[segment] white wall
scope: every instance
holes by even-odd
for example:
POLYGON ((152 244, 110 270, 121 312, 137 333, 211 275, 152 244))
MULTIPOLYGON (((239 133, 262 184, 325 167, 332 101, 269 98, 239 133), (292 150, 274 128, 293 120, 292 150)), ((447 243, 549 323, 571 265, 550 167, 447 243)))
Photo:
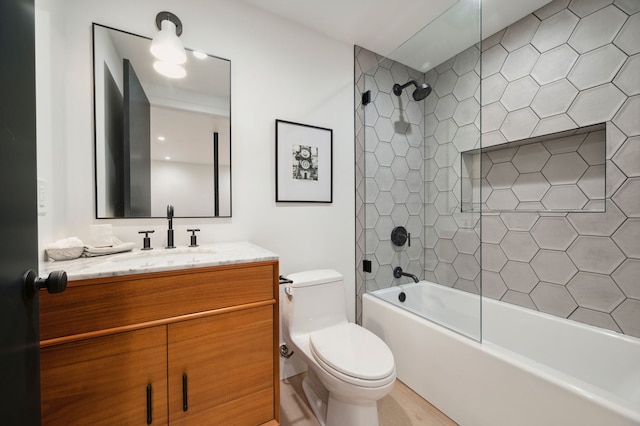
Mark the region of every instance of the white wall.
POLYGON ((229 219, 175 219, 177 245, 189 245, 187 228, 197 225, 200 229, 199 242, 247 240, 280 254, 280 271, 284 274, 312 268, 335 268, 345 276, 350 314, 353 319, 355 274, 354 219, 353 76, 353 48, 274 16, 231 0, 160 0, 151 2, 66 0, 36 0, 38 24, 53 13, 62 16, 55 25, 38 28, 38 57, 54 56, 46 68, 38 68, 38 91, 39 117, 39 171, 42 176, 50 176, 49 213, 40 220, 41 247, 56 239, 75 235, 88 240, 90 224, 111 223, 118 238, 142 244, 138 229, 156 229, 151 245, 162 248, 167 220, 95 220, 94 193, 91 23, 95 22, 146 36, 155 34, 155 15, 162 10, 168 10, 180 17, 184 26, 183 45, 232 60, 232 127, 233 217, 229 219), (334 172, 333 204, 275 204, 275 118, 333 128, 334 172))

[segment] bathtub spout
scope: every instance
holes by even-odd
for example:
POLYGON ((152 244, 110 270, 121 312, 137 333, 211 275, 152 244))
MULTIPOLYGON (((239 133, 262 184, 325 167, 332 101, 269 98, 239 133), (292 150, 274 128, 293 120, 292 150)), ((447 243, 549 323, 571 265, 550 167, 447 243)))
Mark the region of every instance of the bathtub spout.
POLYGON ((409 277, 413 279, 415 283, 418 283, 419 281, 418 277, 416 275, 409 273, 403 272, 402 268, 398 266, 394 269, 393 274, 395 278, 400 278, 401 276, 405 276, 409 277))

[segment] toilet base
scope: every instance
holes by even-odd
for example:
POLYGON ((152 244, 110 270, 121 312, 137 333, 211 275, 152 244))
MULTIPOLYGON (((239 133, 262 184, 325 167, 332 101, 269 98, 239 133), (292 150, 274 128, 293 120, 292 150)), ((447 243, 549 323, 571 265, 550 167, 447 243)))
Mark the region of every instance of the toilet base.
POLYGON ((345 425, 354 426, 379 426, 377 406, 377 401, 363 402, 345 401, 332 395, 321 383, 313 370, 309 369, 307 375, 303 380, 302 387, 305 395, 314 414, 318 420, 321 426, 341 426, 345 425))

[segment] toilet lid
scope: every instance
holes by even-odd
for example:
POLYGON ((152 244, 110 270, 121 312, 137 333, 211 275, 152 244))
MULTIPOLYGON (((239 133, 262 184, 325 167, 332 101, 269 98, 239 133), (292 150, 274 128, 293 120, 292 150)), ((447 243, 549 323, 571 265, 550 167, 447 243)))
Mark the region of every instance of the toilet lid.
POLYGON ((332 368, 346 375, 367 380, 376 380, 388 377, 395 371, 395 365, 393 355, 387 345, 376 335, 362 327, 352 323, 345 323, 311 333, 309 337, 313 355, 332 368))

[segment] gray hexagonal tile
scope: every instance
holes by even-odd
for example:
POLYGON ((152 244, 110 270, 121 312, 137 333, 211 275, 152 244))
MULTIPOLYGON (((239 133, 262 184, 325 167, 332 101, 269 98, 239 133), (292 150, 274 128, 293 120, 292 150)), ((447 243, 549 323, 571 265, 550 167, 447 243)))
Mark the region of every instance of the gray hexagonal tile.
POLYGON ((627 55, 611 44, 609 44, 592 51, 582 54, 577 61, 567 78, 577 89, 582 90, 612 81, 615 76, 627 59, 627 55))
POLYGON ((540 282, 533 290, 530 295, 537 307, 540 311, 565 318, 569 316, 578 306, 564 286, 540 282))
MULTIPOLYGON (((421 106, 422 104, 418 102, 411 102, 406 105, 405 111, 409 124, 420 125, 424 117, 424 112, 421 106)), ((395 124, 396 129, 399 129, 398 125, 395 124)), ((394 123, 397 123, 397 119, 394 123)))
POLYGON ((434 184, 435 183, 439 191, 452 191, 457 183, 459 179, 455 172, 453 168, 449 167, 439 169, 434 180, 434 184))
POLYGON ((580 212, 576 213, 568 213, 567 218, 577 232, 581 235, 604 236, 610 236, 624 221, 626 217, 614 203, 610 200, 606 200, 605 212, 599 213, 580 212))
POLYGON ((640 235, 640 219, 627 219, 613 235, 613 239, 620 249, 624 252, 627 257, 640 258, 640 238, 637 237, 640 235))
POLYGON ((568 41, 569 45, 581 54, 605 45, 606 44, 612 42, 614 38, 627 19, 627 15, 614 6, 610 5, 580 20, 574 31, 568 41))
POLYGON ((500 99, 506 88, 508 83, 501 74, 497 73, 482 80, 482 84, 481 88, 482 92, 482 106, 487 105, 497 101, 500 99))
POLYGON ((614 3, 617 6, 626 13, 630 15, 634 14, 635 13, 640 12, 640 3, 639 3, 635 0, 615 0, 614 3))
POLYGON ((462 228, 457 231, 455 237, 454 235, 453 241, 459 252, 465 254, 474 254, 477 250, 480 244, 479 238, 473 229, 466 229, 462 228))
POLYGON ((375 204, 376 207, 380 216, 390 215, 395 205, 393 198, 390 192, 385 191, 379 193, 376 199, 375 204))
POLYGON ((459 155, 455 147, 451 144, 445 144, 439 146, 434 157, 434 158, 439 168, 450 167, 459 155))
POLYGON ((480 84, 480 79, 475 72, 468 72, 460 77, 457 81, 453 90, 453 95, 460 101, 473 97, 480 84))
POLYGON ((510 148, 503 148, 490 151, 486 152, 486 154, 490 161, 495 164, 500 163, 512 161, 512 159, 516 153, 518 148, 516 147, 512 147, 510 148))
POLYGON ((501 74, 510 82, 517 80, 529 74, 533 68, 540 54, 530 45, 526 45, 510 53, 506 59, 501 69, 501 74))
POLYGON ((614 162, 608 162, 606 169, 606 176, 605 189, 606 197, 611 197, 620 187, 626 180, 627 178, 617 167, 614 162))
POLYGON ((527 262, 508 261, 499 274, 508 288, 512 290, 525 293, 529 293, 536 285, 539 281, 533 270, 527 262))
POLYGON ((376 174, 374 178, 379 190, 384 191, 390 191, 394 182, 394 177, 392 172, 390 168, 386 167, 380 167, 376 172, 376 174))
POLYGON ((391 193, 395 203, 404 205, 406 203, 409 193, 407 186, 405 182, 400 180, 396 180, 392 186, 391 193))
POLYGON ((394 109, 394 106, 390 95, 386 93, 380 92, 376 98, 374 104, 379 116, 382 117, 390 118, 392 113, 394 109))
POLYGON ((406 185, 404 182, 408 174, 409 169, 406 158, 397 156, 393 161, 391 166, 391 170, 394 178, 396 182, 402 182, 406 185))
POLYGON ((507 112, 500 102, 496 102, 489 105, 482 107, 482 112, 481 116, 482 122, 482 130, 483 134, 489 132, 500 129, 501 126, 505 119, 507 112))
POLYGON ((394 82, 393 76, 391 74, 390 70, 379 66, 374 75, 375 83, 379 91, 386 93, 391 93, 394 82))
POLYGON ((457 75, 461 76, 473 70, 480 56, 480 51, 476 46, 472 46, 457 55, 456 55, 454 63, 452 67, 457 75))
MULTIPOLYGON (((533 302, 528 294, 523 293, 516 291, 508 290, 500 300, 504 302, 519 306, 530 309, 537 310, 537 308, 533 302)), ((552 4, 556 2, 552 2, 552 4)))
POLYGON ((512 163, 503 163, 495 164, 491 169, 487 176, 487 180, 491 185, 493 189, 503 189, 510 188, 518 177, 518 171, 513 167, 512 163))
POLYGON ((630 178, 625 181, 612 198, 617 205, 627 217, 640 217, 640 178, 630 178))
POLYGON ((499 274, 496 272, 488 271, 484 269, 482 271, 482 297, 488 297, 492 299, 499 300, 507 292, 507 288, 499 274))
POLYGON ((510 52, 515 50, 529 43, 533 37, 541 21, 533 15, 528 15, 508 27, 501 41, 503 47, 510 52))
POLYGON ((424 186, 424 181, 423 177, 419 171, 413 170, 409 170, 406 181, 410 192, 420 192, 424 186))
POLYGON ((568 210, 580 210, 586 205, 589 200, 588 199, 577 186, 569 185, 560 185, 558 186, 552 186, 547 192, 541 201, 545 209, 550 210, 557 210, 561 211, 568 210))
POLYGON ((580 17, 584 17, 604 7, 613 3, 613 0, 591 0, 587 1, 581 0, 572 0, 568 7, 575 14, 580 17))
POLYGON ((434 271, 438 284, 444 285, 449 287, 453 287, 458 278, 457 274, 452 264, 447 263, 443 262, 439 262, 434 271))
POLYGON ((458 227, 453 217, 440 215, 436 221, 435 226, 434 226, 438 236, 445 239, 451 239, 454 237, 458 227))
POLYGON ((495 272, 499 272, 507 262, 507 259, 502 250, 498 244, 492 244, 482 243, 482 266, 483 270, 491 271, 495 272))
POLYGON ((551 156, 542 144, 536 143, 535 144, 523 145, 519 147, 513 158, 512 162, 516 168, 521 173, 532 173, 541 171, 551 156))
MULTIPOLYGON (((419 193, 408 193, 405 203, 410 214, 413 215, 419 215, 421 212, 423 207, 423 203, 419 193)), ((432 205, 428 205, 432 207, 432 205)))
POLYGON ((546 193, 550 187, 550 185, 541 173, 528 173, 524 174, 521 174, 514 183, 512 190, 520 202, 529 202, 540 201, 546 193))
POLYGON ((539 120, 538 116, 529 108, 524 108, 519 110, 508 113, 499 131, 501 131, 508 141, 514 141, 524 139, 530 136, 533 130, 536 126, 539 120))
POLYGON ((632 55, 640 53, 640 47, 637 42, 640 37, 640 16, 636 13, 629 18, 613 42, 628 55, 632 55))
POLYGON ((541 85, 545 85, 552 82, 565 78, 578 58, 578 54, 570 47, 566 43, 559 46, 542 54, 538 60, 531 73, 531 77, 541 85))
POLYGON ((407 153, 409 148, 409 144, 406 136, 402 134, 396 133, 392 139, 391 144, 393 151, 396 156, 404 157, 407 153))
POLYGON ((591 200, 604 200, 605 196, 605 165, 600 165, 598 166, 590 166, 577 183, 578 186, 583 193, 591 200))
POLYGON ((524 262, 529 262, 535 255, 538 251, 538 247, 537 245, 528 232, 514 231, 509 231, 501 241, 500 246, 509 260, 512 260, 524 262))
POLYGON ((452 141, 454 137, 458 127, 452 119, 447 119, 438 123, 434 136, 439 144, 448 143, 452 141))
POLYGON ((376 121, 374 128, 377 135, 380 141, 390 142, 395 132, 393 125, 390 119, 381 118, 376 121))
POLYGON ((540 88, 533 100, 530 107, 542 118, 548 117, 563 113, 567 111, 578 94, 578 90, 566 79, 562 79, 546 85, 540 88))
POLYGON ((636 54, 628 58, 613 82, 618 87, 628 96, 636 95, 640 94, 640 54, 636 54))
POLYGON ((498 44, 482 52, 482 78, 485 78, 498 72, 499 72, 505 61, 508 55, 507 51, 499 44, 498 44))
POLYGON ((590 132, 577 151, 584 160, 590 165, 604 165, 605 161, 605 132, 603 129, 602 131, 590 132))
POLYGON ((409 214, 407 208, 402 204, 395 204, 392 211, 391 215, 392 221, 393 219, 394 224, 399 225, 405 226, 409 218, 409 214))
POLYGON ((518 205, 519 201, 518 200, 510 189, 500 189, 496 190, 493 190, 489 196, 486 203, 489 209, 493 211, 512 210, 516 209, 518 205))
POLYGON ((480 273, 480 267, 476 259, 473 255, 465 254, 459 254, 453 262, 453 266, 458 276, 463 279, 468 280, 474 280, 476 276, 480 273))
POLYGON ((379 265, 387 265, 391 264, 394 259, 396 253, 390 241, 386 241, 378 246, 375 252, 375 257, 379 265))
POLYGON ((629 97, 613 120, 614 124, 629 137, 633 136, 640 135, 640 122, 637 118, 640 114, 640 95, 629 97))
MULTIPOLYGON (((576 238, 578 234, 570 224, 565 217, 551 217, 541 217, 534 226, 531 231, 532 236, 540 248, 555 250, 566 250, 576 238)), ((556 282, 554 281, 545 279, 541 277, 545 281, 556 282)))
POLYGON ((558 154, 577 151, 580 146, 587 136, 587 134, 578 134, 570 136, 557 139, 548 140, 542 142, 546 149, 552 154, 558 154))
POLYGON ((545 52, 558 46, 566 42, 571 35, 579 20, 580 19, 568 10, 563 10, 543 20, 532 40, 531 44, 540 52, 545 52))
POLYGON ((577 123, 582 126, 598 123, 611 120, 614 115, 626 100, 626 96, 617 88, 612 84, 605 84, 587 90, 581 91, 576 98, 575 101, 568 111, 568 115, 577 123))
POLYGON ((583 236, 579 236, 567 251, 567 253, 580 271, 591 272, 603 274, 610 274, 622 263, 625 258, 624 254, 617 247, 610 238, 603 237, 583 236))
POLYGON ((435 207, 441 215, 447 215, 451 214, 457 210, 458 206, 458 201, 455 197, 451 192, 438 192, 434 202, 435 207))
POLYGON ((433 87, 434 92, 440 97, 442 97, 452 92, 457 81, 458 77, 452 69, 450 69, 439 75, 433 87))
POLYGON ((504 225, 499 216, 495 215, 483 215, 481 221, 481 227, 482 239, 483 243, 488 243, 499 244, 507 232, 507 228, 504 225))
POLYGON ((640 277, 640 259, 627 259, 612 275, 612 277, 626 296, 631 298, 640 299, 640 280, 637 279, 640 277))
POLYGON ((637 337, 640 337, 640 322, 639 318, 640 306, 640 300, 638 300, 627 298, 621 305, 616 308, 612 314, 613 318, 625 334, 637 337))
POLYGON ((530 105, 539 88, 538 84, 529 76, 524 77, 511 83, 509 83, 501 99, 501 103, 508 111, 512 111, 526 107, 530 105))
POLYGON ((588 168, 588 166, 580 156, 575 152, 570 152, 568 153, 558 154, 551 156, 541 171, 547 180, 553 185, 575 184, 588 168))
POLYGON ((531 265, 540 280, 551 283, 565 285, 578 271, 578 270, 564 251, 546 250, 540 250, 532 260, 531 265))
POLYGON ((480 132, 478 128, 473 124, 469 124, 463 126, 459 128, 452 142, 455 147, 459 152, 463 152, 468 151, 479 148, 480 132))
POLYGON ((457 104, 453 117, 458 126, 462 126, 473 123, 480 110, 480 107, 477 101, 473 98, 469 98, 457 104))
POLYGON ((375 232, 379 240, 390 240, 390 235, 392 230, 395 226, 390 216, 380 216, 377 221, 375 225, 375 232))
POLYGON ((434 112, 437 118, 441 121, 452 117, 458 102, 452 94, 449 94, 439 99, 436 108, 434 112))
POLYGON ((578 128, 577 124, 571 120, 568 115, 564 114, 560 114, 558 115, 541 119, 536 127, 532 133, 532 137, 533 136, 549 135, 547 134, 578 128))

